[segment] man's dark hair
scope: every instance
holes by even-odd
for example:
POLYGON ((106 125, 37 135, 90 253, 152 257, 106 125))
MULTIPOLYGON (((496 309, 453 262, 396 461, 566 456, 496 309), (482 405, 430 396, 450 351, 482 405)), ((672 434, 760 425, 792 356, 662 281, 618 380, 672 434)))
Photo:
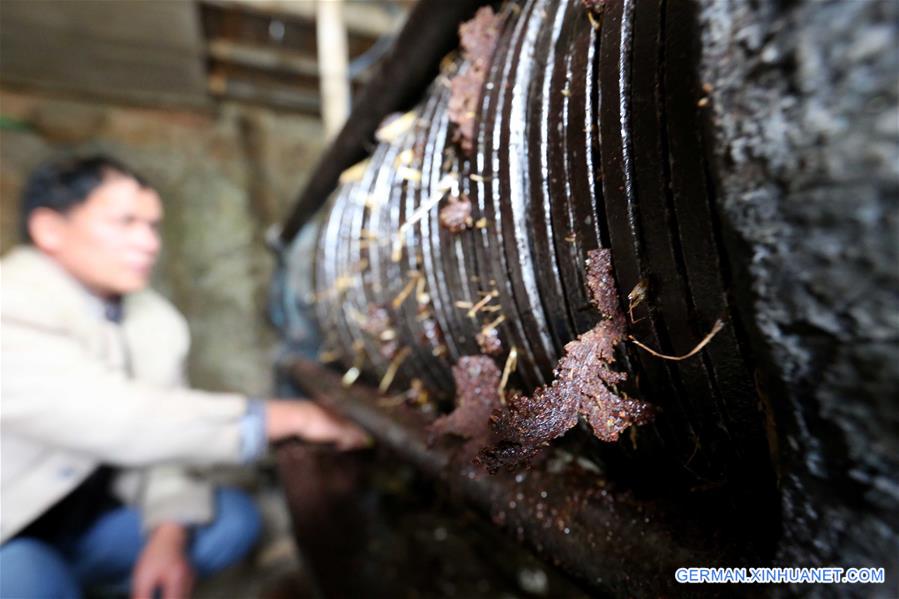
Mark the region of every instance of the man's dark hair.
POLYGON ((141 176, 120 162, 108 157, 99 155, 83 158, 70 158, 46 162, 36 168, 29 177, 24 187, 21 198, 21 217, 20 224, 22 237, 27 244, 32 242, 28 229, 29 218, 34 211, 40 208, 47 208, 63 214, 85 201, 89 195, 111 175, 123 175, 134 179, 143 187, 149 186, 141 176))

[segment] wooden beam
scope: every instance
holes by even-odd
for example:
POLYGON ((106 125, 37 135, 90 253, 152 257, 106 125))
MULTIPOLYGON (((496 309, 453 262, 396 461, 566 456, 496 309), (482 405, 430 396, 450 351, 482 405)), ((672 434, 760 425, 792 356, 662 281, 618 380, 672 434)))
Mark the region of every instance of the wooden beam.
MULTIPOLYGON (((397 31, 408 13, 409 8, 414 2, 394 2, 395 10, 389 10, 374 3, 354 2, 351 11, 345 11, 346 26, 349 33, 374 38, 397 31)), ((289 16, 310 21, 315 20, 316 12, 314 0, 201 0, 204 4, 226 8, 235 8, 270 17, 282 17, 289 16)))
MULTIPOLYGON (((283 48, 299 52, 306 55, 315 55, 317 46, 316 19, 312 17, 300 17, 294 14, 269 14, 252 9, 252 5, 245 5, 237 3, 216 3, 202 2, 200 11, 206 36, 210 39, 228 39, 244 45, 263 47, 283 48)), ((347 46, 350 57, 356 57, 368 51, 379 38, 350 32, 347 36, 347 46)), ((310 5, 314 5, 314 0, 307 0, 310 5)))
POLYGON ((277 69, 266 69, 219 61, 212 58, 209 63, 209 71, 210 77, 221 77, 231 80, 243 81, 257 86, 262 90, 277 89, 286 93, 292 92, 318 94, 319 90, 319 79, 316 75, 303 74, 277 69))
POLYGON ((206 50, 208 56, 216 60, 264 69, 290 71, 297 74, 318 77, 319 69, 316 57, 285 49, 245 45, 235 41, 221 38, 209 40, 206 50))
POLYGON ((343 19, 343 0, 317 0, 316 28, 317 32, 317 51, 319 60, 321 101, 324 130, 327 139, 333 138, 340 130, 344 124, 350 111, 350 89, 348 71, 347 31, 343 19))
POLYGON ((318 93, 299 93, 294 90, 272 89, 263 89, 259 86, 245 81, 231 80, 225 78, 211 77, 208 86, 209 92, 217 98, 297 112, 314 116, 320 116, 320 108, 319 97, 318 93))

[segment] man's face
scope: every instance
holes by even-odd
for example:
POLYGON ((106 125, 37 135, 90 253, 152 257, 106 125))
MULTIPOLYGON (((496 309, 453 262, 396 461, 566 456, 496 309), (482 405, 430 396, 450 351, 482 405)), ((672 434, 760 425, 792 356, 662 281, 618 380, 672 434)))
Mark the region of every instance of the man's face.
POLYGON ((162 204, 157 192, 141 185, 135 179, 119 174, 110 174, 83 202, 65 214, 51 213, 32 217, 32 231, 35 244, 49 254, 71 274, 95 293, 104 296, 124 294, 140 290, 147 286, 161 246, 158 228, 162 218, 162 204), (43 225, 51 232, 35 235, 35 218, 51 219, 43 225))

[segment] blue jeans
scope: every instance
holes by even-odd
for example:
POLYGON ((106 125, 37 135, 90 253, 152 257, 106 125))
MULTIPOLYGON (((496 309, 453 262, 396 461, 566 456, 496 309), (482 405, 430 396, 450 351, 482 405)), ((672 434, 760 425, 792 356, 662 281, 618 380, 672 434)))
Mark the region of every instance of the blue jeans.
MULTIPOLYGON (((104 513, 84 532, 77 537, 56 543, 25 537, 15 537, 0 547, 0 599, 68 599, 81 597, 81 588, 104 587, 127 589, 132 570, 146 540, 141 528, 138 512, 134 508, 122 507, 104 513)), ((212 522, 194 529, 188 556, 198 576, 207 576, 237 562, 248 553, 259 536, 261 519, 257 508, 247 494, 233 489, 223 488, 215 491, 216 515, 212 522)))

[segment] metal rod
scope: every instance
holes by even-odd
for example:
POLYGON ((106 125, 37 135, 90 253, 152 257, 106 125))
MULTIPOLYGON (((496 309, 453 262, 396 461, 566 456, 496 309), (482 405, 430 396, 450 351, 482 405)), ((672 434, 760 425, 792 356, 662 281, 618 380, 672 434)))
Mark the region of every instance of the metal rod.
POLYGON ((686 590, 675 583, 674 570, 685 565, 739 565, 753 559, 745 544, 722 533, 723 525, 708 514, 723 514, 719 506, 698 505, 671 508, 672 503, 639 498, 609 481, 592 466, 576 459, 551 461, 526 472, 490 475, 469 460, 471 453, 445 441, 429 446, 427 428, 429 418, 418 410, 383 400, 374 388, 358 384, 348 389, 341 386, 339 375, 311 361, 298 360, 286 367, 294 382, 314 400, 357 422, 397 456, 448 486, 450 493, 490 516, 492 521, 588 586, 619 596, 682 595, 686 590))

